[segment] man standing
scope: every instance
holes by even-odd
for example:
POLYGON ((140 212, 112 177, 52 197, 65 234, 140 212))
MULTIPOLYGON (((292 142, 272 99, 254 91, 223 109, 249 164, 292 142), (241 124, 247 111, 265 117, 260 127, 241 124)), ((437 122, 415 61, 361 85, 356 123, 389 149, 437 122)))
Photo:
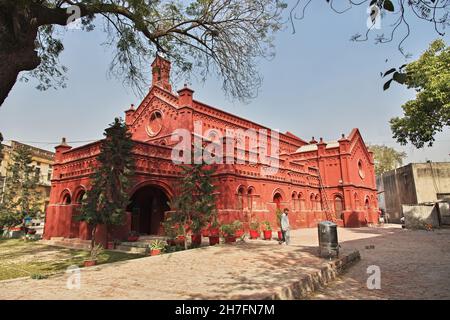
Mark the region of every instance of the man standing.
POLYGON ((282 236, 283 238, 281 243, 280 241, 280 245, 283 241, 287 246, 290 242, 290 228, 288 216, 289 210, 288 208, 285 208, 281 216, 281 226, 282 236))

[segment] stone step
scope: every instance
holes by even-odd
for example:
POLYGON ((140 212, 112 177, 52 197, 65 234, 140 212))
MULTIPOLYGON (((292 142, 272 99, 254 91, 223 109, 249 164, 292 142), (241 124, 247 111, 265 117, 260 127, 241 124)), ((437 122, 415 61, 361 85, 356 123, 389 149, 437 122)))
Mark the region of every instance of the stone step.
POLYGON ((159 240, 164 241, 168 238, 165 236, 160 236, 154 235, 152 236, 140 236, 138 241, 150 241, 159 240))
POLYGON ((76 249, 84 250, 88 250, 90 247, 90 242, 86 243, 80 243, 72 241, 66 241, 65 239, 61 240, 56 240, 52 238, 51 240, 41 240, 41 242, 47 245, 57 246, 62 247, 76 249))
POLYGON ((149 243, 145 242, 138 241, 136 242, 121 242, 120 245, 123 246, 132 247, 141 248, 145 248, 149 247, 149 243))
POLYGON ((119 245, 115 248, 119 251, 130 253, 143 254, 147 254, 149 249, 148 249, 147 245, 146 247, 140 247, 124 245, 119 245))

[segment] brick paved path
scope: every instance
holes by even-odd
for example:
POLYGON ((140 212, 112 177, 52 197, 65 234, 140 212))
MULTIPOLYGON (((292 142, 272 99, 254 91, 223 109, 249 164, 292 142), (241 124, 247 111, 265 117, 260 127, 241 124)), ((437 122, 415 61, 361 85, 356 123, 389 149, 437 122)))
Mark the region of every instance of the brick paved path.
POLYGON ((359 249, 361 256, 361 261, 332 283, 325 288, 317 291, 308 298, 312 299, 450 299, 450 229, 441 229, 430 232, 426 231, 414 231, 401 229, 377 228, 370 229, 364 228, 364 230, 351 230, 349 239, 342 245, 359 249), (366 284, 368 276, 367 267, 373 265, 380 266, 381 276, 381 290, 368 290, 366 284), (370 234, 374 237, 357 240, 355 239, 364 233, 370 234))
MULTIPOLYGON (((317 229, 300 229, 292 232, 292 246, 280 246, 274 241, 249 241, 245 243, 204 248, 154 257, 150 257, 85 269, 81 273, 81 289, 66 289, 67 275, 63 274, 42 280, 28 279, 1 283, 0 299, 203 299, 207 298, 228 299, 242 295, 258 293, 289 282, 303 274, 317 270, 324 264, 324 260, 317 257, 317 229)), ((450 230, 442 230, 433 232, 419 231, 408 231, 396 228, 364 228, 362 229, 339 229, 339 239, 345 252, 355 249, 360 250, 363 259, 337 281, 308 298, 336 299, 375 298, 450 298, 450 279, 449 275, 450 257, 450 230), (380 265, 382 276, 381 291, 369 291, 365 287, 367 277, 366 268, 372 264, 380 265), (373 244, 376 249, 364 249, 373 244)))

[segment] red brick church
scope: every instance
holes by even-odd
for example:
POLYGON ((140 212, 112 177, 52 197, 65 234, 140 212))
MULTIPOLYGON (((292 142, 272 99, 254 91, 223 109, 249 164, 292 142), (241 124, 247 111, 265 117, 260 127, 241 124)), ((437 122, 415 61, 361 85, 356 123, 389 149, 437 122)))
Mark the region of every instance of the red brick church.
MULTIPOLYGON (((353 129, 349 135, 334 141, 312 140, 308 142, 289 132, 278 134, 278 166, 276 171, 266 174, 261 169, 267 164, 259 163, 233 163, 217 164, 214 178, 217 184, 217 207, 220 221, 225 222, 240 219, 246 227, 251 220, 269 221, 276 226, 276 208, 290 208, 290 220, 292 228, 315 227, 318 222, 326 219, 336 221, 340 226, 357 227, 378 221, 378 208, 373 156, 366 146, 358 129, 353 129)), ((170 62, 158 56, 152 64, 152 85, 147 95, 136 109, 133 105, 125 113, 125 119, 135 143, 133 154, 135 161, 135 169, 127 214, 126 224, 114 232, 116 237, 123 237, 131 231, 152 235, 162 233, 161 224, 170 208, 168 203, 176 193, 180 178, 180 166, 173 161, 173 151, 178 142, 173 140, 173 132, 182 128, 193 136, 199 135, 194 125, 201 121, 204 140, 209 141, 214 140, 210 133, 223 137, 228 129, 245 131, 249 129, 267 132, 268 136, 272 133, 271 129, 195 100, 194 91, 185 86, 176 93, 172 91, 170 80, 170 62)), ((75 220, 74 216, 78 214, 81 201, 90 186, 90 176, 96 164, 96 157, 100 150, 101 140, 74 149, 63 141, 56 149, 56 153, 49 205, 47 211, 44 238, 59 237, 88 239, 90 235, 88 226, 75 220)), ((233 160, 238 152, 248 156, 262 151, 251 147, 251 136, 236 137, 241 141, 231 149, 233 160)), ((225 155, 230 156, 230 148, 225 155)))

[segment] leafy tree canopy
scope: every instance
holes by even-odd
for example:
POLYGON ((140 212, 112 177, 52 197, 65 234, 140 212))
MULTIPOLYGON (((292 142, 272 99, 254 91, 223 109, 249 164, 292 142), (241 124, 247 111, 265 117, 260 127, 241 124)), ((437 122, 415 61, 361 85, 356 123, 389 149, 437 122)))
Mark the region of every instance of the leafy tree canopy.
POLYGON ((281 10, 286 6, 281 0, 191 0, 187 1, 165 0, 0 0, 0 106, 16 81, 20 71, 31 71, 24 77, 33 76, 39 80, 39 89, 64 86, 66 67, 60 65, 58 59, 64 48, 61 36, 61 29, 54 26, 67 26, 77 17, 81 17, 81 26, 85 31, 89 31, 102 22, 108 38, 107 42, 114 50, 115 54, 110 67, 111 72, 123 79, 125 83, 139 89, 148 84, 145 73, 149 68, 149 61, 158 52, 170 58, 178 70, 177 74, 184 73, 188 75, 193 71, 203 79, 209 74, 213 73, 221 77, 223 89, 232 97, 245 100, 254 96, 261 80, 257 70, 256 58, 269 57, 273 54, 272 46, 273 36, 282 26, 281 10))
POLYGON ((216 201, 214 193, 216 189, 212 181, 212 176, 216 170, 209 168, 205 163, 182 166, 182 176, 183 176, 177 196, 172 201, 171 206, 174 210, 170 218, 171 223, 184 226, 182 230, 185 236, 187 232, 186 225, 191 229, 193 233, 197 234, 210 222, 215 222, 217 213, 216 208, 216 201))
POLYGON ((409 88, 415 89, 417 93, 416 98, 405 103, 402 107, 404 113, 403 117, 396 117, 391 119, 390 122, 394 138, 400 143, 404 145, 410 142, 417 148, 421 148, 426 145, 432 146, 434 141, 436 133, 441 131, 450 126, 450 47, 446 46, 443 40, 436 40, 430 44, 429 48, 425 52, 418 60, 401 67, 398 71, 395 69, 388 70, 384 75, 393 74, 393 78, 385 84, 385 90, 393 80, 405 85, 409 88))
POLYGON ((91 248, 94 248, 95 236, 96 229, 98 225, 120 225, 124 223, 124 218, 126 207, 129 201, 128 190, 133 171, 134 163, 131 153, 133 146, 130 134, 123 120, 116 118, 114 122, 104 131, 105 138, 102 142, 101 151, 97 159, 98 164, 92 176, 92 184, 82 204, 81 213, 76 219, 87 222, 92 228, 92 244, 91 248))
POLYGON ((0 163, 3 157, 3 152, 2 154, 3 147, 3 143, 2 145, 3 140, 3 136, 1 132, 0 133, 0 163))
POLYGON ((38 190, 39 180, 39 173, 32 164, 32 156, 31 151, 27 148, 22 146, 17 148, 12 152, 10 162, 7 168, 6 175, 5 190, 1 197, 0 210, 0 225, 11 227, 21 225, 25 217, 36 217, 40 210, 42 203, 40 199, 42 196, 38 190))
POLYGON ((383 173, 394 169, 399 167, 403 165, 403 161, 407 156, 405 152, 398 151, 391 147, 384 145, 370 145, 369 150, 373 152, 374 156, 375 168, 375 173, 377 176, 383 173))

